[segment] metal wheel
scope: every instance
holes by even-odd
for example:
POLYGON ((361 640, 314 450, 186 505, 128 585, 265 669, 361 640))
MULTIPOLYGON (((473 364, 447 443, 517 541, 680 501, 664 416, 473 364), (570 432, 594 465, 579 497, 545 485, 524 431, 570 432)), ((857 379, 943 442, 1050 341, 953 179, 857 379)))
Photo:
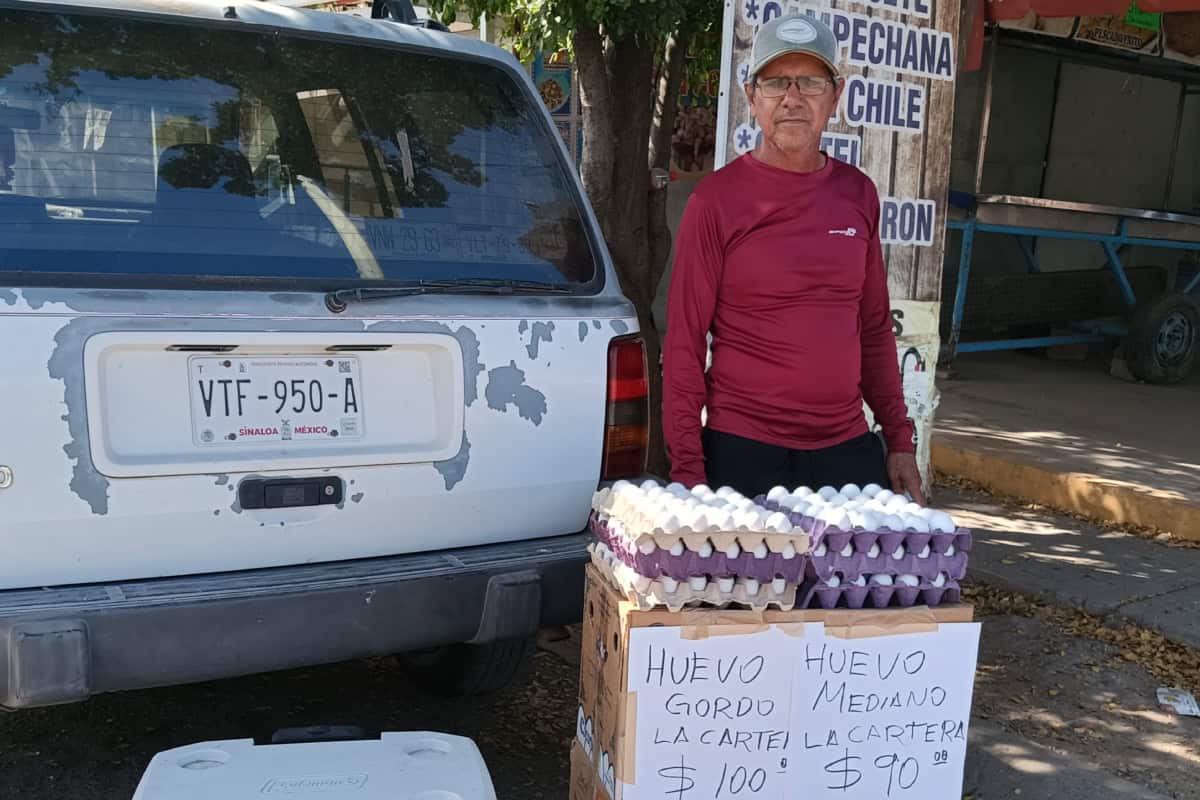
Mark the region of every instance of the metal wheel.
POLYGON ((1189 296, 1181 293, 1170 293, 1159 297, 1137 309, 1132 322, 1130 334, 1126 344, 1127 357, 1130 370, 1138 379, 1154 384, 1173 384, 1184 380, 1200 358, 1200 305, 1189 296))

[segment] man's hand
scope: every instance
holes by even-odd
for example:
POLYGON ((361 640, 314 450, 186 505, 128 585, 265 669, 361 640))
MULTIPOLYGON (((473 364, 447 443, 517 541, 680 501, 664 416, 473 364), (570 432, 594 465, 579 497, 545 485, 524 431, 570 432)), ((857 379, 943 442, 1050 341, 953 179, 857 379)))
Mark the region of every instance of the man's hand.
POLYGON ((887 472, 892 485, 892 490, 898 494, 908 493, 917 504, 924 506, 926 502, 922 488, 922 479, 914 454, 900 452, 889 454, 887 460, 887 472))

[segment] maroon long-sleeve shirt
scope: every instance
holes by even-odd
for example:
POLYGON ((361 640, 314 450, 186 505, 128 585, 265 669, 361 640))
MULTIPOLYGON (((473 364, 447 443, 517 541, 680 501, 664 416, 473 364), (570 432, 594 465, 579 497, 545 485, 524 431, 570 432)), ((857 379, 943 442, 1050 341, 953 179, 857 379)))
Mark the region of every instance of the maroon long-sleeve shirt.
POLYGON ((820 449, 847 441, 868 431, 862 405, 864 398, 881 425, 890 451, 913 452, 912 431, 903 397, 879 235, 880 202, 873 182, 858 169, 830 157, 818 172, 801 174, 770 167, 747 154, 698 183, 689 199, 678 233, 668 303, 664 358, 664 431, 674 479, 690 487, 705 481, 701 409, 707 407, 707 425, 715 430, 794 449, 820 449), (707 334, 712 333, 712 363, 706 374, 707 334))

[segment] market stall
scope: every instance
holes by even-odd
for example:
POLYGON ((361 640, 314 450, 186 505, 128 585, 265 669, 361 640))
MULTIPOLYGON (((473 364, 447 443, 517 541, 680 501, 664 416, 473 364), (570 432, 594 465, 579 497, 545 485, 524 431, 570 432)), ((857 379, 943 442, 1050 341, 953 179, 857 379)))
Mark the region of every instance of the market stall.
MULTIPOLYGON (((968 31, 967 69, 984 67, 973 192, 951 192, 947 228, 962 233, 959 255, 946 266, 956 277, 948 336, 941 351, 944 365, 961 353, 1037 348, 1122 341, 1125 361, 1135 378, 1153 383, 1175 383, 1186 378, 1200 358, 1200 260, 1182 261, 1171 268, 1165 285, 1137 292, 1127 272, 1130 248, 1151 249, 1174 255, 1200 252, 1200 197, 1181 202, 1177 197, 1181 145, 1192 145, 1180 136, 1189 99, 1200 94, 1200 0, 1146 0, 1142 4, 1104 0, 1015 0, 974 4, 963 28, 968 31), (1059 60, 1168 81, 1178 88, 1174 116, 1161 122, 1172 130, 1170 149, 1159 156, 1167 163, 1160 203, 1139 207, 1092 202, 1080 197, 1014 195, 984 187, 984 165, 988 155, 995 83, 1005 64, 998 57, 1000 42, 1052 54, 1059 60), (1044 262, 1037 244, 1045 240, 1087 242, 1103 252, 1103 269, 1113 276, 1124 306, 1123 314, 1099 314, 1086 319, 1056 319, 1051 310, 1042 321, 1059 329, 1048 335, 964 336, 977 238, 980 233, 1001 234, 1014 242, 1029 276, 1063 266, 1044 262)), ((1051 292, 1068 284, 1044 282, 1051 292)), ((1055 73, 1054 98, 1058 98, 1060 73, 1055 73)), ((1110 136, 1109 130, 1094 130, 1093 136, 1110 136)), ((1096 162, 1092 168, 1101 173, 1108 165, 1096 162)))

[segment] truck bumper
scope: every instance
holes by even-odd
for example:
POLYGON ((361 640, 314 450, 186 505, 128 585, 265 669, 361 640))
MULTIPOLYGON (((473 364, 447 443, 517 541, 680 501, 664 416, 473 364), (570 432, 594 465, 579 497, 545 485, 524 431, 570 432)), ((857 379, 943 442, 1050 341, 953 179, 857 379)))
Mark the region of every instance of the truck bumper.
POLYGON ((180 684, 327 663, 469 641, 479 643, 534 634, 538 628, 580 621, 587 538, 583 533, 552 538, 393 557, 196 576, 56 588, 0 591, 0 706, 14 709, 78 701, 100 692, 180 684))

